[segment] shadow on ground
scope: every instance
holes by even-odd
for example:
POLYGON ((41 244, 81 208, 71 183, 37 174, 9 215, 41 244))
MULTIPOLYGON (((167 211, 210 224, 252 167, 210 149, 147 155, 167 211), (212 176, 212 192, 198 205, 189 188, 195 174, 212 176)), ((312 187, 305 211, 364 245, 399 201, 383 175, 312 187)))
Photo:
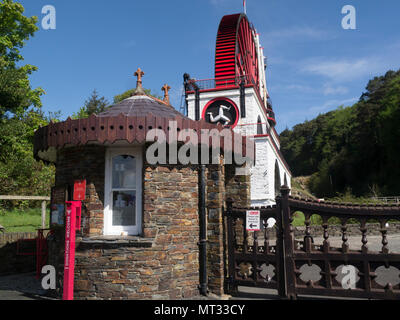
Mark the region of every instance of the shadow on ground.
POLYGON ((26 273, 22 274, 3 276, 0 277, 0 300, 49 300, 50 298, 46 296, 46 290, 42 289, 41 285, 41 281, 35 278, 35 273, 26 273))
MULTIPOLYGON (((271 289, 258 288, 250 287, 243 287, 239 286, 236 294, 232 296, 230 300, 287 300, 280 297, 278 294, 277 290, 271 289)), ((333 297, 311 296, 298 296, 297 300, 343 300, 345 298, 333 297)), ((346 298, 345 300, 362 300, 364 299, 352 298, 346 298)))

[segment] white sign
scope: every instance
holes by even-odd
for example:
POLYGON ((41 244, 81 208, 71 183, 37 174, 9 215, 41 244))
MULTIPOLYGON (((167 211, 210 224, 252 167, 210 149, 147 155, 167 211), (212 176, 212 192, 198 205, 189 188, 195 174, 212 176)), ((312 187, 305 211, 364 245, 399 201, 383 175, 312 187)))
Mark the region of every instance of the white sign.
POLYGON ((247 211, 246 220, 246 230, 249 231, 260 231, 260 211, 247 211))

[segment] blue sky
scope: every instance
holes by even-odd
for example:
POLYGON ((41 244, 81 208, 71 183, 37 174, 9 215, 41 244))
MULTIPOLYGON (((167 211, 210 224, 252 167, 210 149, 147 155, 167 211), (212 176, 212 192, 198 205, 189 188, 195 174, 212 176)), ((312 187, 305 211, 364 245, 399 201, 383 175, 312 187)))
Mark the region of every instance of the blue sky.
MULTIPOLYGON (((30 77, 33 87, 42 87, 47 93, 42 99, 45 112, 61 110, 63 119, 77 111, 94 88, 111 102, 114 96, 136 86, 133 72, 140 66, 147 73, 143 79, 143 86, 162 96, 161 88, 166 82, 172 87, 171 96, 173 105, 179 109, 181 102, 183 74, 187 72, 197 79, 213 77, 216 33, 221 18, 225 15, 243 11, 242 0, 175 0, 163 1, 115 0, 111 1, 97 0, 20 0, 26 10, 26 15, 35 15, 42 19, 42 7, 49 4, 56 8, 57 30, 39 30, 23 50, 25 62, 36 66, 40 69, 30 77)), ((358 100, 370 78, 384 74, 388 69, 400 69, 400 48, 400 0, 324 0, 247 0, 247 15, 259 33, 268 61, 267 81, 278 123, 277 132, 343 105, 351 105, 358 100), (340 24, 344 16, 341 12, 343 5, 352 5, 356 8, 357 30, 344 30, 340 24)))

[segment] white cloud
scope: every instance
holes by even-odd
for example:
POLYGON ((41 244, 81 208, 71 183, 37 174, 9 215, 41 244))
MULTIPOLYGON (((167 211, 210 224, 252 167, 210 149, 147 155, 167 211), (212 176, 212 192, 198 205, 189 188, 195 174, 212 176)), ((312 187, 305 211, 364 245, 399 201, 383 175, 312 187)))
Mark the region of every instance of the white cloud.
POLYGON ((282 130, 286 127, 290 128, 296 124, 301 123, 307 120, 310 120, 315 118, 320 114, 326 113, 339 107, 340 106, 350 106, 357 102, 359 98, 350 98, 348 99, 342 99, 344 100, 336 99, 329 100, 320 105, 309 108, 305 108, 299 107, 296 110, 287 112, 281 112, 277 113, 277 120, 280 132, 282 130))
POLYGON ((322 39, 326 39, 328 33, 325 31, 318 28, 314 28, 307 26, 301 27, 294 27, 290 28, 271 31, 265 34, 264 38, 268 40, 274 39, 293 38, 299 38, 322 39))
POLYGON ((329 84, 324 84, 323 89, 323 94, 326 95, 343 95, 348 93, 349 91, 349 89, 343 86, 336 86, 336 87, 329 84))
POLYGON ((310 86, 299 84, 291 84, 287 85, 273 85, 269 88, 271 92, 281 92, 298 91, 304 93, 315 93, 316 91, 316 89, 310 86))
POLYGON ((317 116, 319 112, 320 113, 328 111, 329 109, 336 108, 343 105, 343 106, 347 106, 352 105, 357 101, 358 101, 358 98, 349 98, 351 99, 338 100, 334 99, 330 100, 319 106, 312 107, 308 109, 308 113, 313 116, 317 116))
POLYGON ((350 60, 321 61, 307 61, 301 69, 301 71, 313 74, 330 78, 335 81, 341 81, 352 80, 364 76, 368 75, 380 69, 380 63, 376 60, 372 58, 361 58, 352 61, 350 60))
POLYGON ((293 85, 288 85, 286 88, 290 90, 296 90, 306 92, 304 91, 309 92, 315 91, 313 90, 315 89, 309 86, 296 84, 291 84, 293 85))
MULTIPOLYGON (((266 53, 276 50, 281 47, 290 45, 294 42, 317 41, 331 40, 337 37, 332 33, 318 27, 302 26, 293 27, 278 29, 266 32, 261 32, 261 43, 265 44, 266 53)), ((282 53, 280 51, 280 56, 282 53)))
POLYGON ((348 93, 349 89, 344 86, 335 86, 328 83, 325 83, 322 87, 318 86, 313 86, 300 84, 278 85, 273 85, 269 88, 271 92, 282 92, 289 93, 294 91, 307 94, 322 94, 326 96, 331 95, 343 95, 348 93))

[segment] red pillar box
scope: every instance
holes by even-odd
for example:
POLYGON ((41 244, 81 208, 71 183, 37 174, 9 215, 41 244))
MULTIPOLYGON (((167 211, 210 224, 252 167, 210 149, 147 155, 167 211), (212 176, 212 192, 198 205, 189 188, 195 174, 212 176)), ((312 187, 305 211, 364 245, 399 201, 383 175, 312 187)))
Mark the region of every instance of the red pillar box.
POLYGON ((66 224, 65 245, 64 268, 64 279, 63 296, 63 300, 73 300, 74 286, 74 278, 75 256, 75 242, 76 230, 80 230, 81 212, 81 201, 71 201, 66 203, 67 210, 66 211, 66 224))

